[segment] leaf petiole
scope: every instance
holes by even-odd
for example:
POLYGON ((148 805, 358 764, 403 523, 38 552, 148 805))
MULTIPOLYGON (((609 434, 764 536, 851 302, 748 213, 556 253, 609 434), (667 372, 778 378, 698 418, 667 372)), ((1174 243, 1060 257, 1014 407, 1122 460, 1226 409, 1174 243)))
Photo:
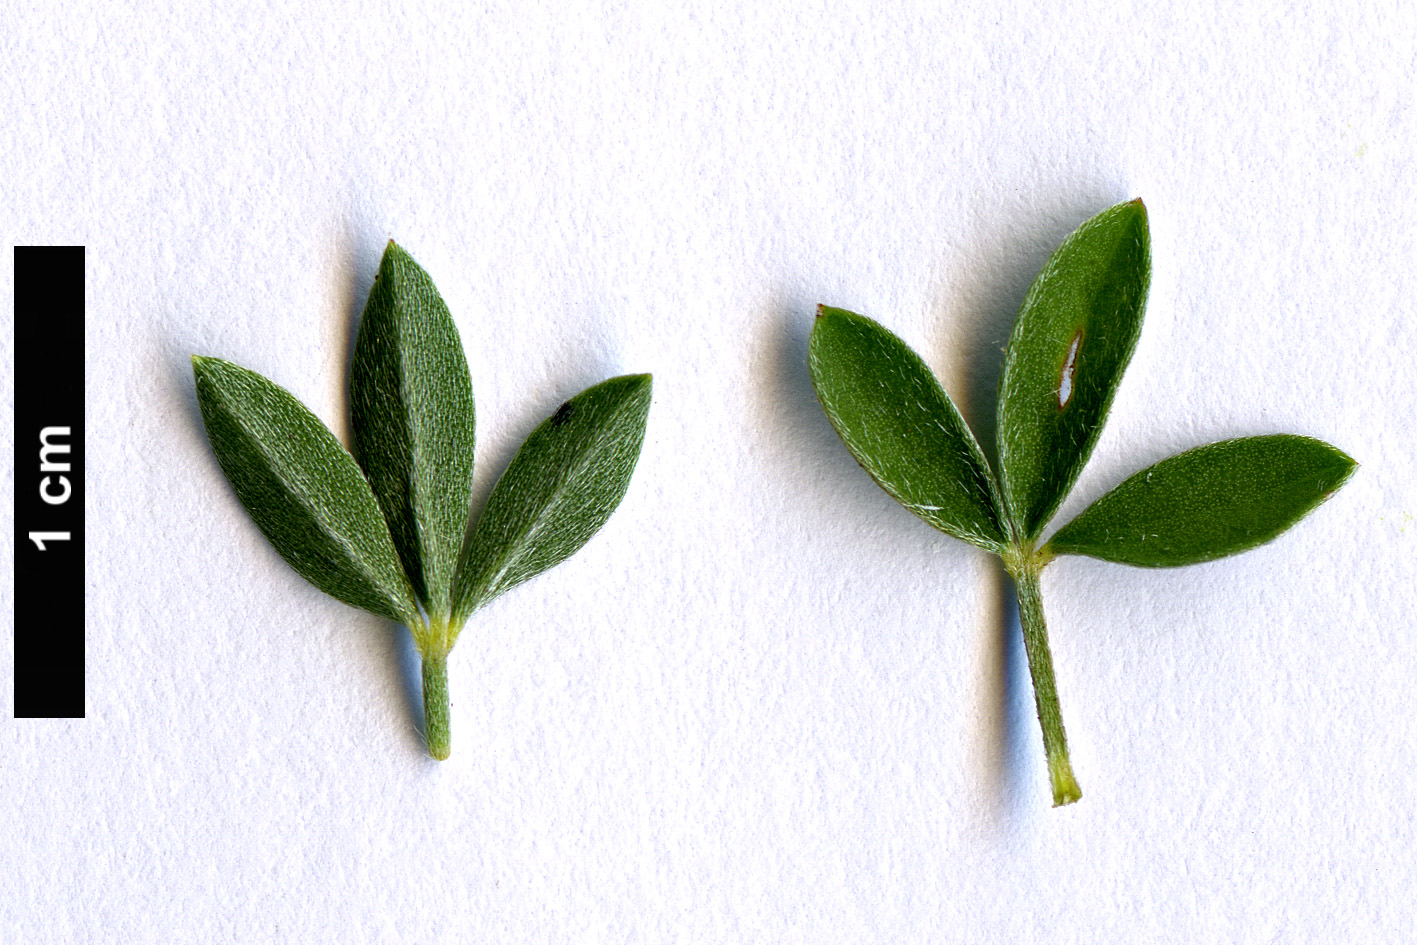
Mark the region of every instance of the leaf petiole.
POLYGON ((1058 696, 1042 603, 1039 580, 1042 571, 1053 557, 1046 549, 1036 549, 1031 545, 1013 544, 1003 557, 1006 568, 1016 586, 1020 620, 1048 766, 1054 806, 1062 806, 1080 800, 1081 792, 1072 771, 1058 696))
POLYGON ((425 738, 429 754, 436 760, 446 760, 450 754, 450 709, 449 704, 446 653, 430 654, 423 656, 422 669, 422 685, 424 708, 425 738))

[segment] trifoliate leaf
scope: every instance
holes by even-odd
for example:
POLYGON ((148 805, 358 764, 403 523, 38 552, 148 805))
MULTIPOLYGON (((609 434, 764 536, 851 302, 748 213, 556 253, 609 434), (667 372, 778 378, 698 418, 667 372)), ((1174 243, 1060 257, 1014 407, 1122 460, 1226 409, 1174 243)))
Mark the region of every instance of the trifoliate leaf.
POLYGON ((1035 280, 1025 299, 1005 355, 998 405, 998 434, 1001 488, 1010 517, 1028 539, 1036 538, 1070 489, 1090 455, 1140 333, 1150 278, 1149 232, 1145 208, 1139 199, 1109 209, 1080 226, 1056 251, 1035 280))
POLYGON ((469 536, 458 565, 454 597, 454 623, 459 626, 473 610, 510 588, 554 566, 578 550, 605 523, 624 496, 641 449, 651 397, 651 377, 647 374, 616 377, 590 388, 563 404, 529 436, 495 487, 475 529, 469 536))
POLYGON ((457 330, 429 275, 399 245, 389 242, 364 311, 351 368, 351 401, 355 454, 377 498, 409 578, 430 613, 446 616, 450 611, 453 576, 468 522, 474 451, 474 402, 470 376, 457 330))
POLYGON ((1281 534, 1323 501, 1345 482, 1357 465, 1350 457, 1322 441, 1296 435, 1272 435, 1228 440, 1199 447, 1166 459, 1132 476, 1097 501, 1053 536, 1047 546, 1055 553, 1085 555, 1110 561, 1149 567, 1177 566, 1212 560, 1253 548, 1281 534))
POLYGON ((809 344, 809 367, 817 395, 833 427, 856 460, 887 493, 937 529, 992 551, 1001 551, 1006 540, 999 500, 980 448, 952 402, 924 362, 902 340, 871 319, 844 310, 820 307, 809 344))
POLYGON ((325 426, 290 393, 256 373, 221 359, 192 357, 197 396, 209 440, 222 469, 244 507, 275 548, 296 571, 321 590, 342 601, 415 628, 422 625, 414 593, 404 573, 375 498, 356 463, 325 426))

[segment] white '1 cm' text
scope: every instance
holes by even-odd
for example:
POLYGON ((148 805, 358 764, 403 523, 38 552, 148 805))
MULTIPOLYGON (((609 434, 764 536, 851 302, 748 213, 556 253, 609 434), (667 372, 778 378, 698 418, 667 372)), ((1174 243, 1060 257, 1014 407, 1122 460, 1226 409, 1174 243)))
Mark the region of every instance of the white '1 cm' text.
MULTIPOLYGON (((52 426, 43 428, 40 433, 40 472, 61 474, 56 476, 45 475, 40 481, 39 488, 40 497, 49 505, 61 505, 68 501, 72 493, 72 487, 69 478, 62 474, 70 471, 71 465, 67 460, 62 462, 51 459, 51 454, 70 454, 70 444, 60 438, 67 439, 71 434, 71 427, 52 426)), ((41 552, 46 550, 46 542, 71 540, 71 532, 50 532, 32 531, 27 534, 41 552)))

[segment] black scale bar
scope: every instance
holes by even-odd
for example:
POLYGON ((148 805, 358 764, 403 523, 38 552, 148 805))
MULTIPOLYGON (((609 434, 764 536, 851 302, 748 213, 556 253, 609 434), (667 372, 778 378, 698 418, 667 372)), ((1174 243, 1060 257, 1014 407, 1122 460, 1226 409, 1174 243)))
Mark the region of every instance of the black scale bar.
POLYGON ((14 251, 15 512, 14 559, 14 717, 19 718, 82 718, 85 714, 84 418, 85 306, 85 247, 16 247, 14 251))

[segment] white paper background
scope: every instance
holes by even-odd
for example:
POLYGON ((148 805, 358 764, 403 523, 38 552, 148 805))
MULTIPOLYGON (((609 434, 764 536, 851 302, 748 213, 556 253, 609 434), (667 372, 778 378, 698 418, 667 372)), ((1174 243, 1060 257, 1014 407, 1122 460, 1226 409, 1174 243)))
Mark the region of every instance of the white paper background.
MULTIPOLYGON (((9 942, 1397 942, 1417 929, 1416 377, 1416 21, 1411 4, 1151 3, 416 3, 288 4, 11 4, 0 16, 5 126, 0 207, 6 244, 81 243, 88 247, 88 718, 0 721, 0 939, 9 942), (1143 339, 1096 453, 1061 515, 1070 516, 1134 470, 1190 445, 1238 435, 1293 431, 1330 440, 1363 463, 1350 485, 1278 542, 1232 560, 1166 572, 1063 559, 1044 580, 1061 700, 1084 800, 1053 811, 1022 651, 1007 627, 998 563, 913 519, 858 470, 816 406, 805 368, 805 342, 818 301, 877 317, 923 353, 982 437, 991 440, 999 351, 1029 282, 1058 240, 1093 213, 1135 195, 1148 201, 1155 280, 1143 339), (436 279, 463 334, 478 400, 478 505, 522 438, 565 397, 613 373, 653 371, 656 387, 645 451, 624 506, 581 554, 482 611, 451 657, 454 756, 440 766, 420 751, 415 660, 401 630, 324 597, 287 569, 241 510, 205 445, 187 359, 194 352, 231 358, 284 384, 345 435, 347 360, 362 305, 387 238, 402 242, 436 279)), ((11 332, 5 331, 6 399, 13 404, 11 332)))

